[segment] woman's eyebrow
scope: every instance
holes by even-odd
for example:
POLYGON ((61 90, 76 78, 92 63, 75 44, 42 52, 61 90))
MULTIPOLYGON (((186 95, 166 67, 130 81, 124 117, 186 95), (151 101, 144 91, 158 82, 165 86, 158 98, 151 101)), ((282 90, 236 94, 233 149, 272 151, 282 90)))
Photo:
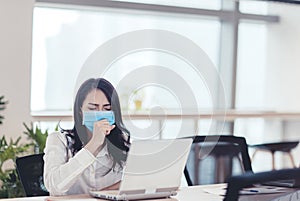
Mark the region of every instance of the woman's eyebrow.
POLYGON ((109 104, 104 104, 103 107, 110 106, 112 105, 108 103, 109 104))

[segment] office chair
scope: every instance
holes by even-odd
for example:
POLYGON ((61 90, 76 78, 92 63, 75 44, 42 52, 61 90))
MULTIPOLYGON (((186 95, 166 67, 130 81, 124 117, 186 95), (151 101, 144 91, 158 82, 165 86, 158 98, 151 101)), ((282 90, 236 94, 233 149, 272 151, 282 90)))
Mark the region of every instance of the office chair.
POLYGON ((252 172, 252 168, 250 159, 248 151, 248 147, 246 141, 244 137, 240 137, 228 135, 212 135, 210 136, 192 136, 193 142, 191 150, 184 172, 185 177, 189 186, 201 184, 200 180, 200 163, 210 156, 214 159, 215 163, 214 180, 212 183, 221 183, 226 182, 226 179, 232 176, 233 164, 234 159, 238 159, 240 166, 241 172, 245 172, 249 171, 252 172))
POLYGON ((239 191, 244 188, 249 187, 250 187, 254 184, 262 184, 266 182, 282 180, 292 180, 299 181, 300 179, 300 168, 296 168, 292 169, 286 169, 269 171, 257 173, 249 172, 245 173, 245 174, 233 176, 229 179, 226 194, 224 200, 225 201, 237 201, 239 197, 239 191))
POLYGON ((32 196, 45 196, 49 195, 49 194, 44 185, 43 178, 43 170, 44 164, 43 157, 44 153, 40 154, 37 154, 20 157, 16 159, 16 166, 19 177, 24 189, 25 193, 27 197, 32 196))

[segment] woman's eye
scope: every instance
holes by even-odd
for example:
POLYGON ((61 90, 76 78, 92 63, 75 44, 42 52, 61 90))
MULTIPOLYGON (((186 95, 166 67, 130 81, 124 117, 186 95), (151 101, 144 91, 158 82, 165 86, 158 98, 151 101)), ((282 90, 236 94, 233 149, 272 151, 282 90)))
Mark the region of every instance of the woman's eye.
POLYGON ((104 108, 105 111, 111 111, 111 110, 110 106, 109 108, 104 108))
POLYGON ((88 108, 88 110, 92 110, 90 111, 96 110, 96 108, 88 108))

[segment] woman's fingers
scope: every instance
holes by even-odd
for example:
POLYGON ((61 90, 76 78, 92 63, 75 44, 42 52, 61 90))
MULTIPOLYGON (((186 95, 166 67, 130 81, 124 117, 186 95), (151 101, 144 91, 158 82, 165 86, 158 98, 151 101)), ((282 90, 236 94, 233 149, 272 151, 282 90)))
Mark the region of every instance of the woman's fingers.
POLYGON ((113 130, 115 127, 115 125, 108 125, 107 127, 106 125, 105 134, 108 135, 109 135, 112 129, 113 130))
POLYGON ((115 125, 110 125, 108 121, 105 119, 98 121, 94 123, 94 134, 96 134, 99 132, 104 134, 105 135, 111 134, 110 133, 110 131, 115 128, 115 125), (95 133, 96 131, 97 133, 95 133))

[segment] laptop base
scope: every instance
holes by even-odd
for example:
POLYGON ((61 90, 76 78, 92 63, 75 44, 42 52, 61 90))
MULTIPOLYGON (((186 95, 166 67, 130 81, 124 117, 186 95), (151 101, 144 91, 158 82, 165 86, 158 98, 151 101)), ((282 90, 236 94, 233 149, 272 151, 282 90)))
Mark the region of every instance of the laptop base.
POLYGON ((176 191, 172 192, 162 192, 143 194, 119 194, 119 191, 90 191, 90 195, 97 198, 109 200, 118 201, 137 200, 146 199, 163 198, 167 198, 171 196, 174 196, 178 193, 176 191))

